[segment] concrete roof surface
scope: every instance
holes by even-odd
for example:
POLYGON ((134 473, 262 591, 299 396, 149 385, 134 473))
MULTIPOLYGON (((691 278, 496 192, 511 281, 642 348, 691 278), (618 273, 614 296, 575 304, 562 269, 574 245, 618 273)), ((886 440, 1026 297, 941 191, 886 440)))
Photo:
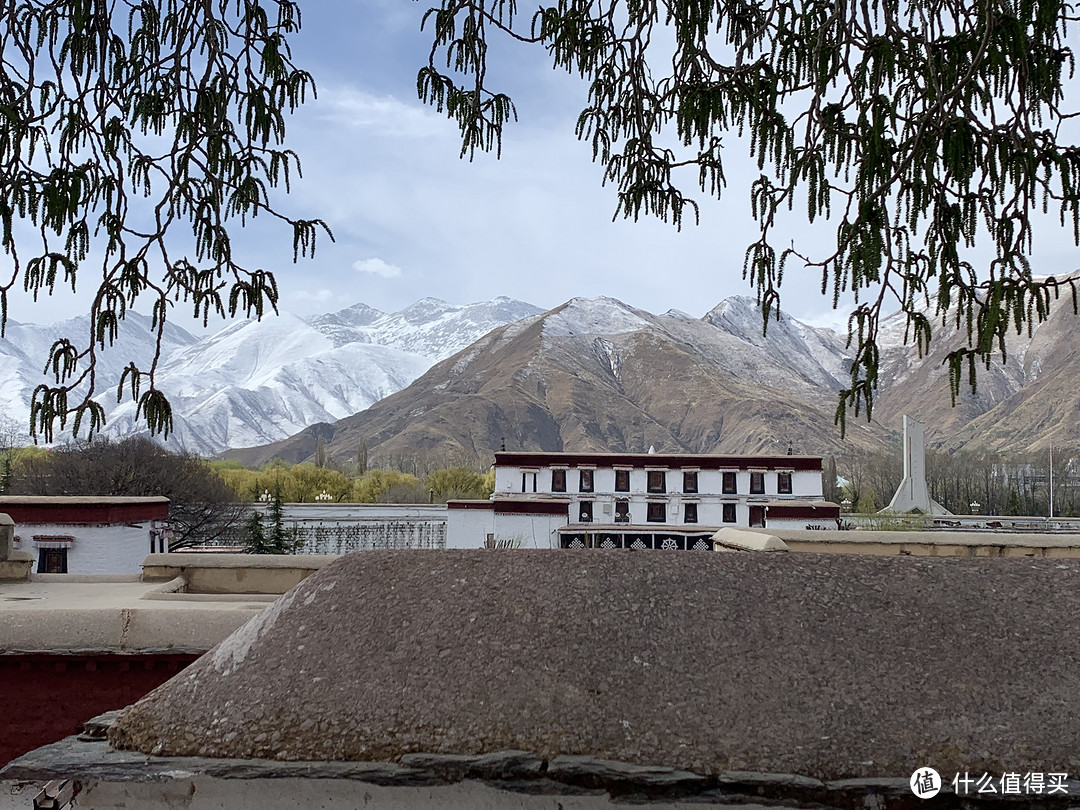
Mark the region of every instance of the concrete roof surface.
POLYGON ((806 775, 814 778, 905 777, 927 763, 943 772, 1074 772, 1080 765, 1080 561, 1060 560, 570 551, 386 551, 349 554, 306 580, 190 667, 125 712, 109 732, 116 746, 162 755, 342 761, 395 761, 408 753, 477 754, 513 749, 541 756, 579 755, 714 774, 735 770, 806 775))
POLYGON ((40 575, 30 582, 0 582, 0 655, 25 652, 132 652, 138 650, 207 650, 265 607, 265 602, 253 597, 241 602, 230 596, 198 601, 178 595, 173 599, 148 599, 163 588, 162 582, 139 582, 136 577, 114 576, 40 575))
POLYGON ((829 530, 823 531, 768 527, 764 529, 750 528, 745 530, 777 536, 782 539, 798 542, 832 543, 843 544, 875 543, 899 545, 912 544, 951 546, 955 545, 1048 548, 1080 548, 1080 534, 1041 532, 1008 532, 971 530, 929 531, 850 530, 838 531, 829 530))

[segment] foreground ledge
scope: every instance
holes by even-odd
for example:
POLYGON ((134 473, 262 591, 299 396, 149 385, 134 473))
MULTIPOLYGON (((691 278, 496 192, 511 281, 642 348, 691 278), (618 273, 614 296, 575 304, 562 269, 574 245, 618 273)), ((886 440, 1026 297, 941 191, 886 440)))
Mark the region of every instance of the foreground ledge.
MULTIPOLYGON (((471 807, 486 800, 497 806, 529 808, 595 808, 628 805, 680 808, 720 805, 733 808, 837 808, 841 810, 913 810, 927 805, 911 793, 907 776, 822 781, 801 775, 730 771, 710 776, 663 766, 646 766, 585 756, 562 755, 546 760, 532 752, 512 750, 476 755, 413 753, 395 762, 328 762, 152 756, 113 749, 93 734, 83 734, 41 748, 15 760, 0 771, 0 787, 39 785, 55 781, 72 782, 79 802, 105 810, 138 801, 144 807, 173 806, 177 795, 265 808, 300 806, 315 796, 357 800, 360 784, 364 794, 394 807, 436 808, 471 807)), ((1066 781, 1067 796, 958 796, 947 784, 933 801, 932 808, 1067 808, 1080 793, 1080 781, 1066 781)))

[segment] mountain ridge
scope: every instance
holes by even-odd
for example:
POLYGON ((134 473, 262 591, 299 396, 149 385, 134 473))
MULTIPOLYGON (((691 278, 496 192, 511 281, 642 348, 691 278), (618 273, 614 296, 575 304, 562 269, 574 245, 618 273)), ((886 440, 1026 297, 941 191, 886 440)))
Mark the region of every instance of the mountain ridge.
MULTIPOLYGON (((1077 320, 1063 307, 1029 336, 1011 335, 1009 360, 982 370, 976 393, 962 390, 951 408, 945 355, 965 336, 940 327, 925 358, 903 343, 904 317, 893 316, 882 323, 881 380, 871 421, 849 415, 844 439, 833 422, 840 390, 849 384, 847 337, 782 315, 762 333, 762 313, 752 298, 727 298, 698 320, 676 310, 657 316, 608 297, 590 299, 574 298, 551 310, 499 328, 429 370, 408 387, 358 413, 266 447, 233 450, 227 455, 255 464, 276 456, 299 462, 310 458, 320 438, 326 450, 345 458, 360 443, 375 457, 427 452, 488 453, 503 444, 514 449, 645 452, 649 446, 672 452, 795 452, 827 455, 881 449, 897 438, 904 413, 926 423, 929 447, 1015 451, 1022 449, 1005 435, 994 438, 994 420, 1009 411, 1024 411, 1023 399, 1051 383, 1047 373, 1053 366, 1053 397, 1080 406, 1076 393, 1064 394, 1076 363, 1063 360, 1067 347, 1080 343, 1077 320)), ((1056 436, 1072 436, 1080 449, 1080 434, 1061 422, 1062 404, 1040 421, 1057 418, 1056 436)))

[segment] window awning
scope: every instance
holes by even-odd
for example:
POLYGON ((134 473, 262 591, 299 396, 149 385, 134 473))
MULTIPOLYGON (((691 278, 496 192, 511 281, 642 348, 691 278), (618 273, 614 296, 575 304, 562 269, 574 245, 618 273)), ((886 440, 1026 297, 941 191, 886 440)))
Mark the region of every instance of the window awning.
POLYGON ((69 548, 76 538, 66 535, 33 535, 32 542, 35 548, 56 549, 62 549, 69 548))

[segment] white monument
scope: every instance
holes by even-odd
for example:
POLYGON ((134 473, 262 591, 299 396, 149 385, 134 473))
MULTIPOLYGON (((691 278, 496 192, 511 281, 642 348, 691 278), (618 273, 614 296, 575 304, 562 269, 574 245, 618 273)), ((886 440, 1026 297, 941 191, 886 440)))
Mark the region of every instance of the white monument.
POLYGON ((948 515, 952 513, 930 498, 926 481, 925 464, 925 448, 924 425, 905 415, 903 421, 904 478, 884 512, 917 512, 933 515, 948 515))

